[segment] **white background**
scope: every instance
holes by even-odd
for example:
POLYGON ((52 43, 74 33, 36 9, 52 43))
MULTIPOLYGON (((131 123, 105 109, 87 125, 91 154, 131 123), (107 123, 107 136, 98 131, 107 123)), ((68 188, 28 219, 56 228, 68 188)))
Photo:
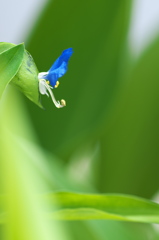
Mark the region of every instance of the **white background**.
MULTIPOLYGON (((0 42, 4 41, 8 42, 19 43, 24 41, 32 28, 33 24, 42 10, 44 6, 49 0, 29 0, 25 1, 19 0, 1 0, 0 4, 1 8, 0 19, 0 42)), ((136 55, 140 53, 144 48, 155 36, 159 30, 159 0, 134 0, 132 15, 130 32, 129 35, 129 39, 130 45, 133 51, 136 55)))
POLYGON ((26 39, 29 32, 32 28, 33 24, 42 10, 43 6, 49 1, 47 0, 0 0, 0 42, 9 42, 17 44, 24 41, 26 39))

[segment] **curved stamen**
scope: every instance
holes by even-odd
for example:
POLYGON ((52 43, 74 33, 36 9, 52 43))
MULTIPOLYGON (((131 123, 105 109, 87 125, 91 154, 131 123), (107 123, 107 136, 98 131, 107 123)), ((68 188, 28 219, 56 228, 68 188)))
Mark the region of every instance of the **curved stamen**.
POLYGON ((48 95, 47 91, 47 89, 51 97, 53 102, 57 108, 61 108, 65 106, 66 106, 66 104, 65 100, 62 99, 61 102, 56 100, 54 95, 51 89, 52 89, 52 87, 48 85, 45 79, 39 79, 39 89, 41 93, 41 94, 45 94, 48 95))

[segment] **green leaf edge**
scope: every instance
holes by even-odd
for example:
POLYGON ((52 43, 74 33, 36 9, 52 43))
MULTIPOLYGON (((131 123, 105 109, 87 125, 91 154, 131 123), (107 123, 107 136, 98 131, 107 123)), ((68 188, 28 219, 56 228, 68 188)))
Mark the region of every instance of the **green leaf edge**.
MULTIPOLYGON (((19 65, 11 78, 9 78, 5 85, 5 86, 2 92, 0 90, 0 98, 1 98, 7 86, 18 72, 21 66, 23 61, 24 51, 25 50, 24 43, 20 43, 22 44, 19 44, 9 48, 10 49, 5 50, 0 53, 0 56, 6 52, 7 52, 14 48, 21 48, 19 47, 23 48, 23 52, 20 64, 19 65)), ((1 43, 2 45, 2 42, 1 43)))
POLYGON ((159 223, 159 204, 158 204, 146 199, 134 196, 121 194, 85 194, 66 192, 58 192, 50 194, 45 197, 52 203, 57 202, 58 206, 58 210, 53 212, 48 216, 52 219, 57 220, 97 220, 101 219, 110 220, 126 221, 130 222, 153 223, 159 223))

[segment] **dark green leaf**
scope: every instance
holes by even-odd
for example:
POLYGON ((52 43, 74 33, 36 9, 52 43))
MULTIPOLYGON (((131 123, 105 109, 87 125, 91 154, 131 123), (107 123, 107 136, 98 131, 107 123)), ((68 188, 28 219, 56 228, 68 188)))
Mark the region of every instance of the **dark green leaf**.
POLYGON ((159 69, 158 65, 159 61, 159 39, 157 39, 142 56, 138 61, 127 79, 126 86, 119 90, 118 96, 114 101, 108 120, 101 125, 100 134, 102 135, 101 140, 101 145, 99 177, 98 189, 103 192, 119 192, 138 195, 143 197, 150 198, 158 191, 158 186, 159 176, 158 172, 159 166, 159 149, 158 145, 159 127, 159 69))

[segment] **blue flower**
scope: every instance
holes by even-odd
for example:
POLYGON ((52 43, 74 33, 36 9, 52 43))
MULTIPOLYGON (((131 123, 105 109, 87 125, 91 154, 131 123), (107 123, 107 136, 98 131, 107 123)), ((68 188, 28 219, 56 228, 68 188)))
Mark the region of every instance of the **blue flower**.
POLYGON ((59 83, 58 79, 64 75, 67 71, 68 66, 68 62, 73 52, 72 48, 67 48, 69 49, 64 50, 60 56, 53 64, 51 68, 50 68, 48 72, 43 72, 39 73, 38 77, 39 79, 39 90, 41 94, 49 96, 50 93, 50 95, 56 107, 60 108, 66 105, 66 102, 63 100, 60 101, 62 102, 56 101, 51 89, 56 88, 58 87, 59 83), (48 93, 49 91, 49 94, 48 93))

